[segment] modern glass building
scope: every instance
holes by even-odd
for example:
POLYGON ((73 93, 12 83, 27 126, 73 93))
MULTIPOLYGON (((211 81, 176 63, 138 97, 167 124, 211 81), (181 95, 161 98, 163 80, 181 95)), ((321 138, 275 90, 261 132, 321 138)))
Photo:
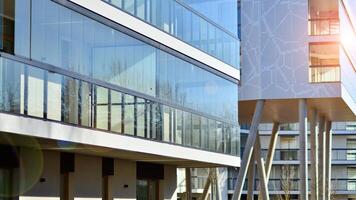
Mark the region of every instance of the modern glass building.
POLYGON ((84 198, 174 199, 176 194, 171 187, 176 187, 176 167, 215 166, 239 166, 240 144, 237 112, 239 71, 239 48, 238 30, 233 29, 238 20, 237 2, 232 0, 224 3, 214 2, 167 0, 114 0, 107 1, 95 0, 0 0, 0 109, 1 153, 14 159, 14 163, 0 161, 0 171, 10 176, 0 175, 0 181, 9 185, 0 187, 0 195, 26 199, 37 197, 46 199, 50 197, 63 199, 84 198), (37 163, 42 169, 36 176, 29 178, 30 187, 12 186, 24 184, 26 179, 28 163, 22 161, 30 158, 26 152, 36 149, 43 162, 37 163), (30 139, 37 145, 26 145, 30 139), (234 17, 229 24, 225 17, 234 17), (229 6, 228 12, 222 12, 229 6))

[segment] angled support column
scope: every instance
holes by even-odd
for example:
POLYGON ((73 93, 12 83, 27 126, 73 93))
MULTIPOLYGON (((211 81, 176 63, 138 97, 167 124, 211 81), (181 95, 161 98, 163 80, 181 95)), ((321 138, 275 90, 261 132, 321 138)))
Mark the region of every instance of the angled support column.
POLYGON ((215 172, 214 176, 216 187, 217 198, 218 200, 222 200, 222 194, 220 190, 218 176, 219 172, 219 168, 215 168, 214 172, 215 172))
POLYGON ((321 116, 319 116, 319 120, 318 125, 319 129, 318 130, 318 141, 319 145, 318 154, 318 169, 319 187, 318 191, 319 195, 319 200, 325 200, 325 170, 325 158, 327 151, 326 153, 325 144, 325 136, 324 132, 325 128, 325 117, 321 116))
POLYGON ((185 171, 186 187, 186 200, 190 200, 192 199, 191 190, 191 168, 186 168, 185 171))
POLYGON ((330 192, 332 188, 331 187, 331 168, 332 142, 332 136, 331 125, 332 125, 331 121, 326 121, 325 130, 326 150, 325 164, 326 168, 325 175, 325 200, 330 200, 331 192, 330 192))
POLYGON ((310 180, 311 178, 310 186, 311 200, 318 200, 318 173, 318 139, 316 130, 317 112, 314 108, 312 111, 310 122, 310 168, 311 166, 310 173, 310 180))
POLYGON ((276 145, 278 138, 279 123, 278 122, 274 122, 273 125, 272 133, 269 145, 266 161, 266 177, 268 182, 270 174, 272 167, 272 163, 274 158, 275 150, 276 145))
MULTIPOLYGON (((255 161, 256 160, 252 159, 249 165, 248 172, 248 185, 247 200, 254 200, 254 196, 255 180, 255 161)), ((253 158, 255 158, 256 157, 254 153, 253 158)))
POLYGON ((258 126, 261 120, 264 106, 265 100, 258 100, 256 104, 255 112, 252 120, 251 127, 250 129, 248 138, 246 142, 245 149, 243 155, 240 169, 238 174, 237 181, 232 199, 233 200, 240 200, 243 188, 244 182, 246 178, 247 172, 248 167, 252 159, 253 149, 256 141, 258 126))
POLYGON ((207 196, 209 188, 212 182, 211 180, 212 178, 212 169, 209 169, 209 174, 204 187, 202 195, 199 198, 199 200, 206 200, 208 195, 207 196))
POLYGON ((254 150, 256 154, 257 167, 259 176, 260 190, 260 195, 261 195, 263 200, 269 200, 268 183, 267 184, 265 165, 263 157, 262 159, 261 151, 260 140, 259 135, 257 135, 255 147, 255 150, 254 150))
MULTIPOLYGON (((271 137, 269 145, 267 154, 265 167, 266 171, 266 176, 267 184, 268 186, 268 182, 270 175, 270 173, 272 168, 272 164, 274 157, 275 152, 275 148, 278 138, 279 123, 278 122, 274 122, 273 125, 271 137)), ((259 199, 262 199, 262 196, 260 192, 259 197, 259 199)))
POLYGON ((308 163, 307 156, 308 150, 307 141, 307 108, 306 99, 300 99, 299 102, 299 130, 300 150, 300 154, 299 158, 300 162, 300 169, 299 167, 300 173, 299 171, 300 177, 300 200, 308 200, 308 163))

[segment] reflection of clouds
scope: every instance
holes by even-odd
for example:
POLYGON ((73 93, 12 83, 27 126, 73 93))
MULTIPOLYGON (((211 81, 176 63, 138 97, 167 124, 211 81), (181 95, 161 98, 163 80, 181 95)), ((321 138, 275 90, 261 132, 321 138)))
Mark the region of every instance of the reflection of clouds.
POLYGON ((218 91, 218 86, 215 81, 207 81, 204 86, 204 89, 209 95, 213 95, 217 93, 218 91))

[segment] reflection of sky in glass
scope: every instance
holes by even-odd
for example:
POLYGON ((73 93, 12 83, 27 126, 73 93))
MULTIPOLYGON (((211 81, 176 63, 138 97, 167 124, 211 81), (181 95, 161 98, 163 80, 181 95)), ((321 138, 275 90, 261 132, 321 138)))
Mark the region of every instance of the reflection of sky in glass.
POLYGON ((147 44, 72 11, 47 0, 33 1, 32 34, 32 58, 47 63, 57 66, 126 88, 133 90, 188 108, 228 120, 237 121, 237 85, 225 79, 147 44), (51 46, 51 51, 47 50, 51 46))
POLYGON ((197 11, 206 17, 207 17, 213 21, 226 29, 237 36, 238 18, 237 0, 182 0, 185 2, 195 10, 197 11))

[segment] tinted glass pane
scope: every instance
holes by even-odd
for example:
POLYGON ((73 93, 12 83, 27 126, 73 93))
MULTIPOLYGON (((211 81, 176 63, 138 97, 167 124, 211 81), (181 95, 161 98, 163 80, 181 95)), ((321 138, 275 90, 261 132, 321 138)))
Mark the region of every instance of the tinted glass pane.
POLYGON ((8 0, 6 1, 2 0, 1 2, 0 0, 0 15, 1 13, 0 22, 0 35, 1 39, 0 42, 0 46, 1 50, 6 52, 9 53, 14 53, 14 25, 15 27, 14 18, 15 7, 14 3, 16 3, 12 0, 8 0))
POLYGON ((14 113, 23 114, 24 112, 24 80, 25 82, 24 73, 24 65, 20 63, 13 61, 0 58, 0 75, 1 79, 0 84, 0 104, 1 110, 14 113))
POLYGON ((169 142, 171 137, 172 118, 172 113, 171 108, 164 106, 163 116, 162 120, 163 126, 163 141, 169 142))
POLYGON ((124 132, 125 134, 134 135, 135 130, 134 123, 135 120, 134 115, 134 109, 135 99, 133 96, 129 95, 125 95, 124 98, 124 132))
POLYGON ((179 110, 175 110, 175 143, 178 144, 182 144, 183 140, 183 112, 179 110))
POLYGON ((122 99, 122 93, 114 91, 111 90, 111 130, 113 131, 122 133, 123 132, 122 127, 123 129, 122 122, 122 114, 123 116, 122 110, 123 106, 122 99))
POLYGON ((96 102, 95 100, 96 105, 95 107, 96 111, 95 120, 96 118, 96 128, 107 130, 108 130, 108 125, 109 105, 109 90, 105 88, 96 86, 96 102))
POLYGON ((60 121, 61 119, 61 114, 62 86, 62 79, 63 79, 62 75, 61 75, 54 73, 50 73, 49 71, 48 75, 48 79, 47 88, 48 86, 47 92, 48 96, 47 97, 47 117, 48 119, 60 121))
MULTIPOLYGON (((16 55, 20 55, 25 57, 29 57, 30 47, 30 5, 31 1, 27 0, 16 0, 15 3, 15 53, 16 55)), ((5 2, 10 2, 14 0, 12 0, 5 0, 5 2)))
POLYGON ((80 117, 82 126, 86 126, 90 127, 92 123, 92 101, 91 96, 92 98, 91 91, 91 86, 89 83, 81 81, 80 96, 80 103, 81 115, 80 117))
POLYGON ((43 117, 44 109, 44 71, 38 68, 30 67, 28 67, 27 89, 28 99, 27 97, 28 104, 27 109, 28 107, 28 115, 39 117, 43 117))
POLYGON ((183 130, 184 145, 187 146, 191 146, 192 144, 192 114, 187 112, 184 112, 183 115, 184 119, 183 124, 183 130))
POLYGON ((192 115, 192 146, 195 147, 199 148, 200 146, 200 139, 201 131, 200 133, 201 126, 200 117, 196 115, 192 115))
POLYGON ((137 98, 136 105, 136 122, 137 136, 141 137, 145 137, 145 118, 146 114, 145 109, 145 100, 140 98, 137 98))
POLYGON ((224 151, 224 134, 222 124, 223 123, 217 122, 217 126, 216 133, 217 133, 216 137, 217 147, 217 151, 223 153, 224 151))
POLYGON ((209 150, 214 151, 216 151, 216 146, 217 140, 216 142, 217 135, 216 137, 217 131, 217 126, 216 121, 212 120, 209 120, 209 150))
POLYGON ((201 148, 206 149, 208 149, 208 144, 209 140, 207 139, 209 139, 208 134, 209 134, 208 119, 203 117, 201 117, 201 148))
POLYGON ((69 123, 78 124, 78 111, 79 97, 78 99, 79 93, 79 81, 68 77, 63 77, 62 88, 62 115, 63 121, 69 123))

